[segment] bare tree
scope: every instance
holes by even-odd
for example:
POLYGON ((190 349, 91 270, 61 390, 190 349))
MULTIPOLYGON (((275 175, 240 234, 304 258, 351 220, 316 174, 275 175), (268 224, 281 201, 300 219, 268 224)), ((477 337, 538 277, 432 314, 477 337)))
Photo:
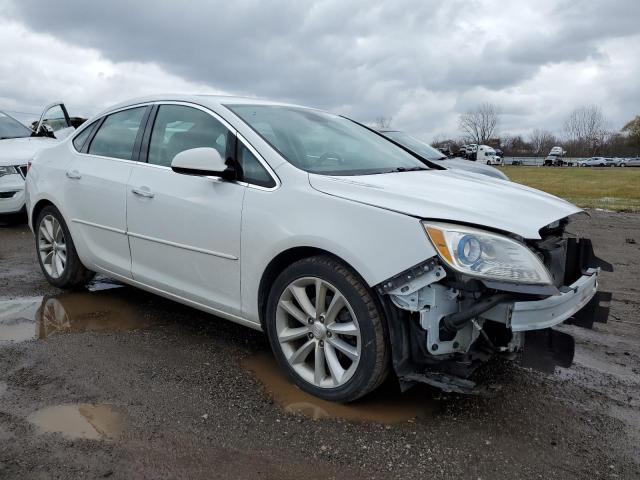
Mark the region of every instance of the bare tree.
POLYGON ((622 133, 628 137, 629 145, 633 147, 640 147, 640 114, 632 120, 627 123, 622 129, 622 133))
POLYGON ((378 116, 375 120, 374 124, 377 129, 385 129, 390 128, 392 121, 392 117, 380 116, 378 116))
POLYGON ((593 155, 604 146, 610 133, 607 128, 608 122, 598 105, 588 105, 576 109, 566 118, 564 125, 564 130, 569 143, 569 147, 573 150, 573 154, 580 154, 593 155))
POLYGON ((540 129, 536 129, 529 135, 529 142, 535 155, 543 155, 549 152, 552 148, 558 144, 558 139, 549 131, 540 129))
POLYGON ((486 143, 496 132, 499 121, 499 116, 498 109, 494 104, 488 103, 484 103, 475 109, 460 115, 459 122, 459 127, 467 139, 473 143, 482 144, 486 143))

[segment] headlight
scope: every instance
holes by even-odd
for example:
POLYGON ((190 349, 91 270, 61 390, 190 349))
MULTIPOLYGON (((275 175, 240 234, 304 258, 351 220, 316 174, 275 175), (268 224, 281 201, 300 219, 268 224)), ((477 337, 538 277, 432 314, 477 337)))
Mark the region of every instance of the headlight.
POLYGON ((426 222, 422 222, 428 236, 442 259, 451 267, 460 272, 471 276, 512 283, 541 284, 551 284, 552 280, 549 273, 541 261, 528 247, 508 237, 473 228, 451 224, 426 222))
POLYGON ((20 173, 19 172, 14 166, 0 166, 0 177, 7 175, 16 174, 20 173))

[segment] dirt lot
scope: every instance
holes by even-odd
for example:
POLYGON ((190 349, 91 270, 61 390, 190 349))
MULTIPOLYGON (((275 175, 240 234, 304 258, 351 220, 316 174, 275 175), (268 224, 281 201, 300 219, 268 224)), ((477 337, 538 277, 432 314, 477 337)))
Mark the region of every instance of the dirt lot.
POLYGON ((274 370, 266 341, 261 334, 136 290, 97 281, 88 292, 64 293, 46 285, 37 265, 30 232, 24 226, 0 228, 0 478, 117 478, 464 478, 474 479, 563 478, 640 478, 640 214, 596 212, 571 228, 594 239, 597 253, 614 264, 615 273, 603 276, 602 289, 614 291, 610 321, 592 331, 563 327, 578 338, 575 365, 549 376, 497 361, 480 373, 496 393, 489 398, 446 395, 427 388, 417 388, 401 397, 390 382, 377 396, 352 406, 335 406, 318 402, 291 387, 274 370))

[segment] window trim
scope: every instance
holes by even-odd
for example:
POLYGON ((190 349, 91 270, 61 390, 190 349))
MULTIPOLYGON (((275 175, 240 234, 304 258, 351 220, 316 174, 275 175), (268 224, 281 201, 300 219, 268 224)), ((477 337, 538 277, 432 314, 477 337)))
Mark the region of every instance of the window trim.
MULTIPOLYGON (((222 123, 235 138, 237 141, 241 141, 246 148, 256 157, 259 162, 265 169, 275 183, 275 187, 265 187, 244 181, 234 180, 234 183, 251 188, 266 191, 273 191, 278 189, 281 185, 281 181, 270 166, 253 146, 238 132, 236 128, 219 114, 211 109, 198 104, 182 101, 157 101, 153 103, 153 108, 147 122, 145 131, 140 149, 140 153, 139 164, 143 164, 151 167, 171 170, 170 166, 159 165, 149 163, 148 158, 151 137, 159 109, 163 105, 176 105, 188 107, 203 111, 222 123)), ((234 148, 234 161, 237 162, 235 155, 236 148, 234 148)), ((205 177, 208 178, 218 178, 216 177, 205 177)))
POLYGON ((85 122, 88 126, 76 132, 71 138, 70 143, 74 151, 79 154, 99 158, 108 159, 116 161, 134 163, 139 163, 138 157, 135 150, 136 144, 141 130, 147 126, 142 124, 145 122, 145 116, 151 111, 148 107, 153 105, 153 102, 146 102, 144 103, 134 104, 125 106, 104 112, 102 116, 90 122, 89 121, 85 122), (147 107, 147 111, 143 115, 140 126, 140 129, 136 138, 136 143, 134 143, 134 159, 131 160, 92 154, 88 152, 89 147, 100 127, 108 116, 123 111, 142 107, 147 107), (78 151, 73 144, 73 139, 82 132, 93 125, 94 129, 86 140, 81 151, 78 151))
POLYGON ((79 153, 86 153, 85 148, 88 144, 90 139, 92 138, 96 128, 102 123, 102 119, 98 119, 90 123, 86 121, 87 125, 75 132, 70 141, 74 150, 79 153), (82 144, 80 148, 76 148, 75 142, 76 138, 83 134, 83 133, 89 130, 89 134, 82 144))

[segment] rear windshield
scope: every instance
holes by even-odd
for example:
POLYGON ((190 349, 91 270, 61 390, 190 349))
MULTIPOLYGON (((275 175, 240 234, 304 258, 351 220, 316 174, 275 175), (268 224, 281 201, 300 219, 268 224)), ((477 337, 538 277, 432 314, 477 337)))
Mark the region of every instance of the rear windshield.
POLYGON ((379 135, 352 121, 342 117, 315 110, 299 107, 260 105, 226 105, 237 115, 294 166, 311 173, 331 175, 362 175, 428 169, 419 160, 379 135))

